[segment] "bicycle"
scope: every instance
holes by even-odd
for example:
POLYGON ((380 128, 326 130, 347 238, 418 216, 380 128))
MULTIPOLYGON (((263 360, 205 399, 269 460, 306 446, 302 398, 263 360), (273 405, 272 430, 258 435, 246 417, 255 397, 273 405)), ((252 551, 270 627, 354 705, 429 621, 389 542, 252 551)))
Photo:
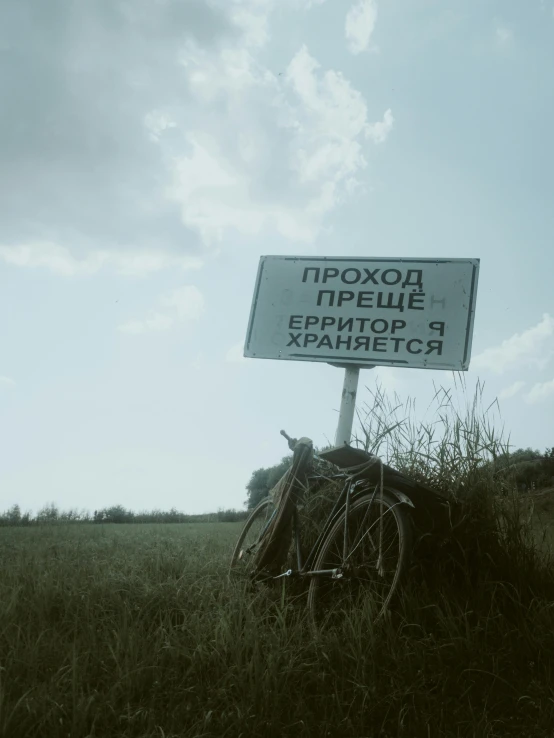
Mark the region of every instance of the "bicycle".
MULTIPOLYGON (((292 522, 293 540, 297 567, 265 579, 276 580, 286 576, 309 579, 307 606, 314 621, 330 623, 338 615, 341 619, 344 612, 370 604, 376 621, 384 615, 410 562, 413 540, 412 523, 409 510, 415 506, 408 496, 388 483, 391 475, 400 474, 382 463, 380 459, 364 451, 346 445, 315 455, 317 459, 327 462, 343 471, 329 476, 309 473, 309 467, 301 470, 305 478, 307 493, 317 485, 330 479, 344 481, 342 489, 308 556, 303 558, 297 504, 293 507, 292 522), (380 477, 374 485, 376 469, 380 477)), ((232 555, 229 571, 230 578, 241 575, 254 582, 256 554, 277 511, 275 501, 269 496, 258 504, 246 522, 232 555)), ((298 442, 281 431, 294 452, 298 442)))

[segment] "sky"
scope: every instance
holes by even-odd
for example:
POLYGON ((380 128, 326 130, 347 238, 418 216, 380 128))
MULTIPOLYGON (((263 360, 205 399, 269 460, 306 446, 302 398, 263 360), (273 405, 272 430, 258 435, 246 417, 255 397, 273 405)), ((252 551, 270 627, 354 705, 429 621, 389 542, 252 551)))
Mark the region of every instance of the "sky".
MULTIPOLYGON (((62 1, 5 0, 0 31, 0 511, 16 503, 33 512, 52 501, 62 509, 97 509, 119 503, 132 510, 171 509, 195 513, 242 506, 252 470, 277 463, 287 450, 279 429, 322 445, 334 439, 344 372, 325 363, 245 359, 243 350, 260 255, 481 259, 470 369, 464 373, 470 395, 477 380, 484 384, 484 406, 499 398, 500 423, 516 448, 554 446, 554 244, 554 95, 554 0, 143 0, 62 1)), ((357 404, 361 409, 377 385, 426 407, 437 385, 455 387, 452 371, 381 367, 362 371, 357 404)))

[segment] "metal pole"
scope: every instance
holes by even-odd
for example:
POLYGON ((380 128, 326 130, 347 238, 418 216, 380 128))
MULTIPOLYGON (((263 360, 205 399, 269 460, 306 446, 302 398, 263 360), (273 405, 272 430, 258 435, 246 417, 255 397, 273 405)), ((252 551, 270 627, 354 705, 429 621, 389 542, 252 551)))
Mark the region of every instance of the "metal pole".
POLYGON ((355 410, 355 406, 360 367, 358 366, 346 366, 345 371, 341 403, 338 424, 335 441, 335 446, 342 446, 350 443, 355 410))

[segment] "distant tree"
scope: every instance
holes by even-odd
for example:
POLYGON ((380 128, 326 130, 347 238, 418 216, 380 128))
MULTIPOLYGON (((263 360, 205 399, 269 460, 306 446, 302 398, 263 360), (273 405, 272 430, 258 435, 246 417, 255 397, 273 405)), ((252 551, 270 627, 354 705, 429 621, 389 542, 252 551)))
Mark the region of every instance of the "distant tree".
POLYGON ((121 505, 116 505, 106 509, 105 512, 107 519, 107 521, 120 524, 127 522, 132 522, 133 514, 129 512, 121 505))
POLYGON ((247 514, 244 510, 240 510, 230 509, 224 510, 220 508, 217 512, 217 522, 235 522, 239 521, 244 520, 247 514))
POLYGON ((247 494, 246 504, 248 509, 252 509, 256 507, 262 499, 266 497, 268 493, 268 486, 269 468, 259 468, 252 473, 250 480, 246 486, 247 494))
POLYGON ((17 525, 21 524, 21 519, 22 517, 20 507, 18 504, 14 504, 7 513, 8 519, 10 525, 17 525))
POLYGON ((59 510, 55 503, 51 503, 46 505, 41 509, 37 513, 36 519, 38 523, 45 523, 50 524, 59 522, 59 510))
POLYGON ((292 455, 283 458, 280 463, 271 467, 258 469, 253 472, 250 481, 246 486, 247 496, 246 504, 248 509, 253 509, 266 497, 271 490, 292 464, 292 455))
POLYGON ((519 448, 512 452, 498 456, 493 463, 496 474, 500 476, 511 477, 520 489, 526 489, 543 487, 554 483, 554 449, 548 449, 543 455, 538 450, 530 448, 519 448))

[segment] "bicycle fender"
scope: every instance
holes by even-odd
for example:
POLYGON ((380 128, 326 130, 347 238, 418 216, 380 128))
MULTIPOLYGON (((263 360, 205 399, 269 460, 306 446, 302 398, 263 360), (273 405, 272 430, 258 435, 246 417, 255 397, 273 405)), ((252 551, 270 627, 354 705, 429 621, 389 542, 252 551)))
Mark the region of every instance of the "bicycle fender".
MULTIPOLYGON (((403 493, 397 490, 389 488, 386 488, 388 492, 392 495, 397 498, 400 503, 408 504, 410 506, 415 509, 415 505, 409 497, 403 493)), ((379 492, 377 492, 378 497, 379 492)))

